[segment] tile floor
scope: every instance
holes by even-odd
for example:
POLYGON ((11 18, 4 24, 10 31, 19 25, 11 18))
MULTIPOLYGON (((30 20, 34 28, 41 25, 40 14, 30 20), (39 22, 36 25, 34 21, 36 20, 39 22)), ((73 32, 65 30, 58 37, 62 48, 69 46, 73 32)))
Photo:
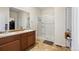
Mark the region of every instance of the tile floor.
POLYGON ((51 45, 46 44, 39 40, 38 39, 34 47, 29 50, 32 51, 70 51, 70 49, 69 48, 61 47, 56 46, 55 44, 51 45))

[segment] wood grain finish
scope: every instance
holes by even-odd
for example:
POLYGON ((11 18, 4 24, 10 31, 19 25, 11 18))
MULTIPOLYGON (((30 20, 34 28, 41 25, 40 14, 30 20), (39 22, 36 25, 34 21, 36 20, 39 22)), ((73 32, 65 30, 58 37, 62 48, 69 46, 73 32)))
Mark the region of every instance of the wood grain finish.
POLYGON ((32 32, 28 32, 16 35, 6 37, 2 38, 0 38, 0 51, 23 51, 28 48, 35 43, 35 31, 30 31, 32 32))
POLYGON ((6 43, 16 40, 20 39, 20 35, 13 35, 15 36, 10 36, 2 38, 0 38, 0 45, 6 43))
POLYGON ((35 43, 35 32, 32 33, 32 34, 28 36, 28 46, 30 46, 35 43))
POLYGON ((18 40, 16 40, 2 45, 0 45, 0 50, 3 51, 19 51, 20 49, 20 41, 18 40))
POLYGON ((28 45, 27 41, 28 42, 27 36, 28 37, 26 33, 25 33, 21 35, 21 49, 24 50, 29 46, 26 45, 28 45))

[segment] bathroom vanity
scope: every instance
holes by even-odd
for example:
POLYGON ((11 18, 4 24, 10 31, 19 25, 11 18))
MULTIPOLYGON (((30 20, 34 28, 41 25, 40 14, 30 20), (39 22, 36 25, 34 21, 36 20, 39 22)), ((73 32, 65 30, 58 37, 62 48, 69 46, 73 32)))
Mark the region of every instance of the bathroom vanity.
POLYGON ((23 30, 26 29, 30 29, 30 20, 29 16, 30 18, 29 12, 27 12, 23 10, 18 9, 13 7, 1 7, 0 10, 0 21, 1 19, 0 24, 0 51, 23 51, 29 48, 33 45, 35 44, 35 31, 33 30, 23 30), (18 29, 20 30, 17 30, 18 29))
POLYGON ((0 51, 23 51, 29 48, 35 44, 35 39, 36 41, 35 35, 35 31, 33 30, 25 30, 21 31, 9 32, 0 34, 0 51))

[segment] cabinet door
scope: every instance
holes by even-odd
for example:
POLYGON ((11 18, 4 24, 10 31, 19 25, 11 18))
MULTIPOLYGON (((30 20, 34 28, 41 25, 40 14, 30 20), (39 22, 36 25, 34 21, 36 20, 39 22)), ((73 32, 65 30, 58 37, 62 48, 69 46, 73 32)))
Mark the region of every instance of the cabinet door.
POLYGON ((13 41, 2 45, 0 45, 0 50, 3 51, 20 51, 20 41, 19 40, 15 40, 17 41, 13 41))
POLYGON ((27 35, 26 34, 22 34, 21 39, 21 49, 24 50, 27 48, 27 35))
POLYGON ((28 46, 30 46, 35 43, 35 35, 34 34, 29 36, 28 37, 28 46))

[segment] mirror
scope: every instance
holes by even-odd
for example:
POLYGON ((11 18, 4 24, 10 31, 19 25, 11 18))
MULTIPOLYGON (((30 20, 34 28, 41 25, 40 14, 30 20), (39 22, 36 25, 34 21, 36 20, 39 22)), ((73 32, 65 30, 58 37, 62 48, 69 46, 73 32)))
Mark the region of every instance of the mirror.
POLYGON ((9 26, 9 30, 16 30, 29 29, 30 27, 30 20, 29 13, 25 12, 26 11, 19 10, 15 8, 10 8, 10 13, 9 26))

